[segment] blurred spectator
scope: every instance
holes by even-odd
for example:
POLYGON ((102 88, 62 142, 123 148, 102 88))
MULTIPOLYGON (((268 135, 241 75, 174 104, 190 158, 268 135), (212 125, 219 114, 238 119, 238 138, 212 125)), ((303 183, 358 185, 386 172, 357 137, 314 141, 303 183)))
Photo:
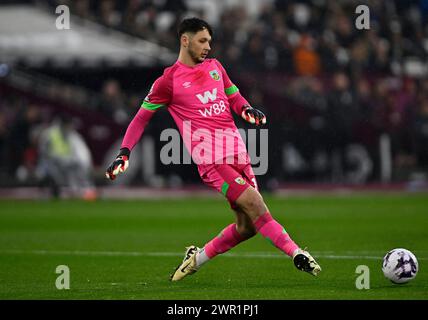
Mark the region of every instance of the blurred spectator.
POLYGON ((350 87, 350 79, 344 72, 338 72, 333 75, 333 87, 328 96, 328 126, 331 131, 331 135, 330 138, 334 146, 341 148, 352 141, 352 135, 353 123, 357 115, 357 109, 355 96, 350 87))
POLYGON ((14 151, 10 153, 11 160, 9 159, 11 166, 10 170, 15 173, 22 163, 30 164, 28 158, 31 152, 29 151, 32 147, 31 138, 31 131, 35 126, 39 124, 40 119, 39 114, 40 108, 36 105, 27 105, 24 101, 25 104, 21 106, 13 125, 12 124, 9 140, 9 149, 14 151))
POLYGON ((146 39, 153 42, 158 42, 157 37, 156 23, 158 15, 157 8, 152 4, 148 4, 148 5, 143 7, 143 8, 136 17, 135 22, 135 28, 137 35, 142 36, 146 39))
POLYGON ((372 99, 373 99, 372 90, 371 85, 367 79, 363 78, 358 78, 356 86, 356 92, 358 108, 358 112, 359 118, 367 121, 372 118, 373 113, 375 108, 375 106, 372 99))
POLYGON ((356 80, 355 93, 356 101, 355 99, 357 113, 353 125, 353 140, 355 144, 363 145, 373 161, 376 164, 379 154, 379 131, 375 126, 373 120, 377 105, 374 96, 371 82, 366 78, 362 77, 356 80))
POLYGON ((133 34, 136 34, 136 26, 135 24, 137 15, 141 9, 142 5, 142 1, 140 0, 128 0, 126 8, 123 13, 122 24, 122 28, 133 34))
POLYGON ((318 78, 314 77, 297 77, 290 85, 290 93, 294 101, 306 108, 312 111, 319 112, 325 112, 327 108, 327 101, 325 95, 325 90, 323 87, 322 83, 318 78))
POLYGON ((354 43, 357 36, 354 31, 355 30, 353 26, 352 22, 349 16, 340 10, 334 17, 333 22, 333 29, 335 33, 336 42, 340 46, 344 48, 350 48, 353 43, 354 43))
POLYGON ((296 30, 300 32, 305 32, 309 31, 309 27, 311 23, 312 17, 312 13, 311 8, 306 4, 301 2, 297 2, 292 5, 290 9, 291 13, 288 18, 288 26, 292 29, 296 30))
POLYGON ((94 16, 91 11, 90 4, 90 0, 76 0, 71 3, 73 3, 72 12, 86 19, 94 20, 94 16))
POLYGON ((331 164, 333 181, 342 181, 346 170, 347 161, 346 160, 346 150, 349 144, 353 142, 353 133, 355 122, 357 115, 357 106, 354 93, 351 91, 349 78, 344 72, 338 72, 333 75, 333 87, 328 96, 327 125, 328 131, 326 142, 331 145, 329 149, 332 155, 332 160, 331 164))
POLYGON ((416 115, 413 130, 415 146, 415 150, 418 163, 421 167, 428 168, 428 97, 424 96, 421 100, 418 111, 416 115))
POLYGON ((92 159, 91 154, 87 146, 82 137, 73 127, 71 118, 63 115, 52 122, 41 134, 39 148, 40 157, 39 164, 39 175, 51 186, 51 192, 54 197, 60 197, 64 187, 70 187, 71 191, 74 196, 81 197, 85 199, 91 200, 96 198, 96 192, 91 179, 92 167, 92 159))
POLYGON ((301 38, 298 45, 294 51, 294 63, 296 74, 300 76, 315 76, 319 74, 321 70, 319 54, 315 50, 315 41, 309 34, 304 34, 301 38))
POLYGON ((122 124, 126 123, 128 121, 129 117, 126 106, 124 94, 123 94, 118 81, 111 79, 105 82, 102 89, 102 95, 101 100, 99 104, 99 110, 111 116, 117 123, 122 124))
POLYGON ((110 27, 119 27, 121 23, 122 16, 120 12, 116 11, 115 5, 116 1, 112 0, 103 0, 100 4, 99 13, 100 21, 104 24, 110 27))
POLYGON ((6 121, 6 118, 4 114, 0 112, 0 175, 5 175, 3 174, 7 171, 8 157, 7 145, 8 141, 8 133, 6 121))
POLYGON ((244 54, 242 56, 240 62, 243 68, 247 71, 261 71, 264 69, 265 59, 265 45, 263 42, 263 37, 260 31, 257 31, 252 34, 249 41, 243 49, 244 54))

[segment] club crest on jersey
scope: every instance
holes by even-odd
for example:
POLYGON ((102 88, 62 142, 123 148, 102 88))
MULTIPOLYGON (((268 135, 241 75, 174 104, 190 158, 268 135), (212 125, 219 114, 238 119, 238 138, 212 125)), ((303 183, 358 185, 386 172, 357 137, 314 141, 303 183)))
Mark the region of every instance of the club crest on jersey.
POLYGON ((239 177, 235 179, 235 182, 241 185, 244 185, 245 184, 245 180, 241 177, 239 177))
POLYGON ((217 70, 213 70, 209 72, 211 76, 214 80, 218 81, 220 80, 220 76, 217 70))

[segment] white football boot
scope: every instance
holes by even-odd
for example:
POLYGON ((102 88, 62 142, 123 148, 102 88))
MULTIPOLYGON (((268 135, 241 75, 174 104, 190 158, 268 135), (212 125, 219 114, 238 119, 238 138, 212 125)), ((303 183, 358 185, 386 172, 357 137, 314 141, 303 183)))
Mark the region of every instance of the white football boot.
POLYGON ((176 269, 172 275, 170 276, 170 280, 173 281, 178 281, 189 275, 195 273, 198 269, 196 265, 196 256, 197 252, 201 249, 193 245, 186 247, 186 249, 185 256, 182 262, 176 269))
POLYGON ((310 254, 306 250, 298 249, 297 249, 293 256, 293 261, 298 270, 304 271, 311 274, 315 276, 317 276, 321 271, 322 270, 320 266, 310 254))

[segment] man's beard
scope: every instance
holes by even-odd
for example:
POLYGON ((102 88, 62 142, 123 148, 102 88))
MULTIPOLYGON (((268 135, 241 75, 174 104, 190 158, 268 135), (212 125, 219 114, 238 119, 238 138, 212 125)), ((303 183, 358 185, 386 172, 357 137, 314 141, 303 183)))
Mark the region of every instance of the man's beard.
POLYGON ((196 52, 192 50, 192 46, 190 44, 188 50, 189 55, 191 58, 195 63, 199 63, 203 62, 203 58, 201 56, 196 54, 196 52))

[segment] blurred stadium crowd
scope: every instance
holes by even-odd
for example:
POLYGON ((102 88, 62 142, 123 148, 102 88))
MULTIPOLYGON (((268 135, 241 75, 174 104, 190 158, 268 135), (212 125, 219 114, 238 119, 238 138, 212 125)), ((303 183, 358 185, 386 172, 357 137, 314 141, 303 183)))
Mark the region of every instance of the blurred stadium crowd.
MULTIPOLYGON (((428 81, 426 64, 428 49, 428 0, 355 1, 317 0, 228 1, 188 0, 130 0, 124 1, 104 0, 34 1, 54 8, 60 4, 67 4, 74 15, 158 44, 178 52, 176 26, 183 17, 196 16, 206 19, 214 26, 213 56, 219 59, 248 100, 266 112, 271 132, 270 148, 285 142, 296 147, 304 159, 317 163, 334 161, 313 156, 316 151, 327 154, 336 149, 339 158, 345 158, 345 148, 356 143, 365 146, 369 155, 375 159, 379 157, 379 138, 383 135, 390 137, 393 168, 428 168, 428 81), (365 3, 370 9, 370 30, 357 30, 355 26, 355 7, 365 3)), ((4 177, 20 177, 24 182, 27 172, 32 172, 38 161, 40 129, 49 125, 53 117, 51 113, 46 113, 36 95, 22 95, 18 91, 2 87, 0 91, 0 169, 4 177)), ((137 90, 127 85, 127 74, 98 78, 98 85, 91 89, 84 81, 69 83, 63 79, 52 82, 45 99, 75 106, 87 114, 102 114, 121 129, 116 132, 118 138, 135 113, 151 84, 144 69, 140 69, 137 79, 142 86, 137 90)), ((271 174, 284 179, 291 177, 277 161, 273 161, 271 174)), ((332 179, 331 165, 325 164, 316 169, 324 180, 332 179)), ((147 71, 152 81, 160 74, 163 68, 147 71)), ((379 179, 379 174, 373 173, 367 180, 379 179)), ((95 157, 95 166, 103 166, 102 161, 95 157)), ((317 179, 318 174, 308 174, 307 179, 317 179)), ((51 71, 48 76, 55 78, 55 71, 51 71)))
POLYGON ((82 0, 71 1, 51 0, 51 5, 68 4, 72 12, 82 17, 165 46, 173 50, 177 51, 177 26, 183 17, 198 16, 210 22, 215 28, 215 45, 213 54, 224 62, 230 68, 238 68, 254 71, 264 71, 272 69, 298 75, 315 76, 345 68, 352 72, 353 77, 364 71, 400 73, 406 58, 425 60, 428 35, 427 25, 428 1, 424 0, 361 1, 349 0, 336 1, 324 0, 224 1, 144 0, 134 0, 124 1, 104 0, 100 1, 82 0), (364 32, 355 28, 355 6, 366 3, 370 9, 370 31, 364 32))

